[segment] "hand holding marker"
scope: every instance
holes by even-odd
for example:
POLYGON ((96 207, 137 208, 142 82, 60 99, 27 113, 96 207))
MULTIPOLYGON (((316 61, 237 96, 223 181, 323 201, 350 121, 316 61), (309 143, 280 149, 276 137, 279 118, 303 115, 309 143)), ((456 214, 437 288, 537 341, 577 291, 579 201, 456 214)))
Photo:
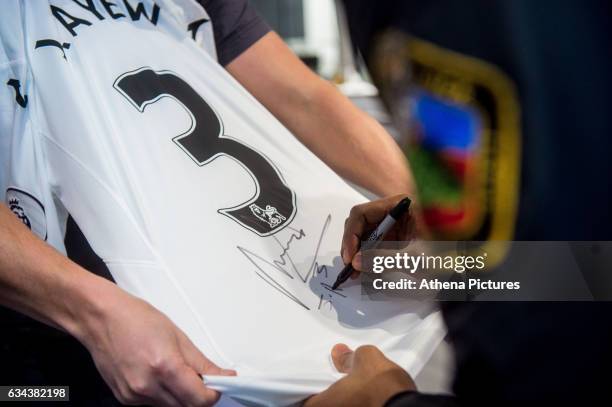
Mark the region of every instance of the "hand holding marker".
MULTIPOLYGON (((390 230, 399 218, 409 209, 411 202, 409 198, 404 198, 395 206, 365 241, 361 248, 361 251, 375 248, 380 240, 382 240, 386 232, 390 230)), ((341 271, 332 287, 333 290, 335 290, 350 277, 354 270, 350 262, 341 271)))

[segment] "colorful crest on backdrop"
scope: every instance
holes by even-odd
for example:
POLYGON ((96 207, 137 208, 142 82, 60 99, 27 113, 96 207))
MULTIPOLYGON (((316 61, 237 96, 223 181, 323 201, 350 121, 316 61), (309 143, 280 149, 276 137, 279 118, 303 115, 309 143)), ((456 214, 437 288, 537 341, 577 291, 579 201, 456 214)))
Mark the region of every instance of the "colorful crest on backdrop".
MULTIPOLYGON (((446 50, 425 41, 393 31, 382 37, 375 52, 374 77, 405 138, 405 151, 414 173, 424 217, 435 240, 474 240, 479 241, 512 240, 517 209, 520 172, 520 126, 519 107, 513 83, 501 70, 487 62, 446 50)), ((492 253, 490 260, 503 258, 503 253, 492 253)))

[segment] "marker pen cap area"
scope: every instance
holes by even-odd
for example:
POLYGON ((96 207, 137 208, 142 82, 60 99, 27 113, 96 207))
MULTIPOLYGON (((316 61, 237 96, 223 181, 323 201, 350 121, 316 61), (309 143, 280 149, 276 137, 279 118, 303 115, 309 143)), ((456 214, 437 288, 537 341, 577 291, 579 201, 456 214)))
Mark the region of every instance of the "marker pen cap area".
POLYGON ((408 198, 403 198, 389 213, 389 215, 393 217, 397 221, 406 211, 409 207, 412 201, 408 198))

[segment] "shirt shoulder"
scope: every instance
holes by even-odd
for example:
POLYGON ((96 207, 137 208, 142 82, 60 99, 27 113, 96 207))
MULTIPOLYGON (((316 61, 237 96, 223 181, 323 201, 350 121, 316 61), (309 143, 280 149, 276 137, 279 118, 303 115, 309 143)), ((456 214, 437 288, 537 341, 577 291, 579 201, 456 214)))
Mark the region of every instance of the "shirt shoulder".
POLYGON ((210 17, 212 22, 219 63, 224 66, 227 65, 258 40, 271 30, 268 25, 257 12, 248 0, 197 0, 204 8, 210 17))

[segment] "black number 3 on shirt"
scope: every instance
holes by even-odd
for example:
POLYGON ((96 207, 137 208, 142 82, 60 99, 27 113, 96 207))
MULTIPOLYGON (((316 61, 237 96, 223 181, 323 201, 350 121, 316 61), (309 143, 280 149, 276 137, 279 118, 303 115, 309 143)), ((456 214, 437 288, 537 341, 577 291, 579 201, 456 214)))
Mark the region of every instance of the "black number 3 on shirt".
POLYGON ((174 73, 167 71, 154 71, 149 68, 142 68, 122 75, 116 80, 113 86, 123 95, 141 112, 149 105, 165 97, 173 98, 185 108, 191 117, 192 123, 188 131, 173 138, 174 142, 199 166, 204 166, 218 157, 223 155, 233 159, 243 167, 252 178, 257 189, 253 197, 246 201, 229 208, 221 208, 218 212, 234 220, 244 227, 261 236, 267 236, 275 233, 291 222, 296 212, 295 194, 285 183, 278 169, 264 156, 250 147, 228 136, 223 134, 223 124, 220 118, 202 97, 188 84, 174 73))

